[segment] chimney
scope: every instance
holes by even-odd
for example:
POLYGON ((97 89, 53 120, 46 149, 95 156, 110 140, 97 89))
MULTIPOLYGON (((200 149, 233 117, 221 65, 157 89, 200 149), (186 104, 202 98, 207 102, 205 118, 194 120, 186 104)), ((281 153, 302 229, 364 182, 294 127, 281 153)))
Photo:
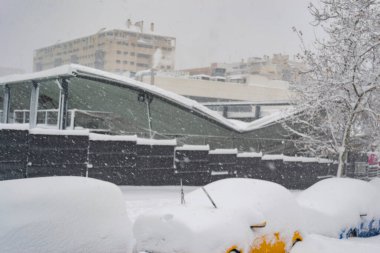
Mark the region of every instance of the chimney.
POLYGON ((135 23, 134 26, 138 27, 140 30, 140 32, 143 32, 143 25, 144 21, 142 20, 140 21, 135 23))
POLYGON ((132 23, 131 19, 128 19, 127 22, 127 28, 129 29, 131 27, 132 23))
POLYGON ((151 32, 154 32, 154 25, 153 21, 150 25, 150 28, 151 32))

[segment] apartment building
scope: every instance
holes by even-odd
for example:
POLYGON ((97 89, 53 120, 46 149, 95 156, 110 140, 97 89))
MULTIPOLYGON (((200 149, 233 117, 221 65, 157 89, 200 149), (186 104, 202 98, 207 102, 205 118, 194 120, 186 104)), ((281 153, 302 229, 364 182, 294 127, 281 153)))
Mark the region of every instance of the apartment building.
POLYGON ((75 63, 90 67, 115 73, 123 73, 128 72, 135 73, 139 71, 153 68, 165 71, 174 70, 175 58, 176 39, 173 37, 164 36, 156 34, 154 30, 154 23, 151 23, 148 30, 144 32, 144 25, 143 21, 138 22, 133 25, 129 19, 126 30, 117 29, 109 30, 102 29, 95 34, 56 44, 35 50, 34 54, 33 65, 34 71, 39 71, 70 63, 75 63))

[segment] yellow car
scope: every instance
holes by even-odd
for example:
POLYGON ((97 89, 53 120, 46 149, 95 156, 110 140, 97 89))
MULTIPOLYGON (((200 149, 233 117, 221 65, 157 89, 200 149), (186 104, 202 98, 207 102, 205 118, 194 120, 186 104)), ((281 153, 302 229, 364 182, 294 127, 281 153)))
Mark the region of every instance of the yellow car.
POLYGON ((136 241, 134 252, 165 253, 235 253, 283 253, 288 252, 295 243, 303 239, 299 231, 300 227, 300 210, 294 197, 288 190, 277 184, 263 180, 234 178, 217 181, 200 188, 186 195, 182 205, 168 206, 150 211, 138 217, 134 226, 134 234, 136 241))

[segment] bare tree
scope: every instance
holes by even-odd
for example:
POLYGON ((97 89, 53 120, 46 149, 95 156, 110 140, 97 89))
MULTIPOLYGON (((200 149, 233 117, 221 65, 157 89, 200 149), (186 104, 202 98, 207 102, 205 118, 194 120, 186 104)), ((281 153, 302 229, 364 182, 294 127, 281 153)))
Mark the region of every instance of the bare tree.
MULTIPOLYGON (((339 164, 337 173, 338 177, 342 176, 344 167, 347 161, 347 156, 359 139, 363 141, 372 142, 379 131, 380 107, 380 0, 321 0, 319 6, 310 4, 309 9, 314 19, 312 24, 322 31, 324 35, 322 39, 316 39, 312 50, 307 50, 304 45, 304 52, 300 56, 308 66, 308 70, 303 74, 302 81, 293 86, 297 94, 296 102, 299 113, 293 118, 292 123, 285 126, 294 134, 300 136, 307 148, 315 154, 332 154, 338 157, 339 164)), ((299 35, 302 41, 302 33, 296 31, 299 35)))

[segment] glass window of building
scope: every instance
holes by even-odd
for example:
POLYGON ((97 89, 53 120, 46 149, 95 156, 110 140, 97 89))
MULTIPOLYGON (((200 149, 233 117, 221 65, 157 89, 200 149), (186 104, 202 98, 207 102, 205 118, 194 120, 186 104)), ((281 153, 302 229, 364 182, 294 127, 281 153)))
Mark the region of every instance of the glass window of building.
POLYGON ((2 86, 0 86, 0 123, 3 122, 4 122, 3 119, 3 112, 4 96, 4 87, 2 86))
POLYGON ((140 92, 131 89, 126 87, 121 87, 102 82, 94 81, 81 78, 71 78, 69 88, 69 111, 75 111, 75 115, 74 128, 81 128, 97 129, 97 131, 101 131, 119 134, 140 134, 143 136, 149 136, 149 131, 148 112, 146 103, 140 99, 140 92))
POLYGON ((10 107, 8 123, 29 123, 30 98, 31 94, 32 84, 30 83, 18 83, 20 84, 15 84, 9 85, 10 89, 10 107))
POLYGON ((39 86, 39 96, 38 103, 37 120, 37 124, 42 125, 57 125, 59 102, 60 90, 57 82, 52 80, 51 81, 41 82, 39 86))

